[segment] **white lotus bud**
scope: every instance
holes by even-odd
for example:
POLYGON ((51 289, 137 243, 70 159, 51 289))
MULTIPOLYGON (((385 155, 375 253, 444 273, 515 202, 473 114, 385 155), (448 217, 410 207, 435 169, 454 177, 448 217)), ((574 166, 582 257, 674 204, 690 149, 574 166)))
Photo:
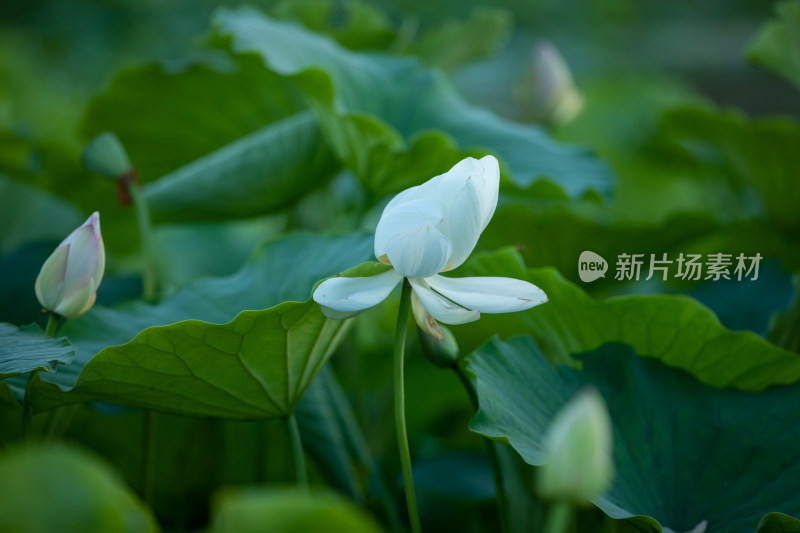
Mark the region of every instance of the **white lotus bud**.
POLYGON ((79 317, 91 308, 96 298, 96 291, 102 279, 105 265, 105 254, 99 220, 99 214, 95 211, 85 223, 76 229, 61 243, 44 263, 35 283, 35 291, 38 299, 43 308, 60 316, 70 319, 79 317))
POLYGON ((536 45, 533 51, 532 62, 533 77, 530 98, 530 104, 533 114, 533 118, 539 121, 557 125, 565 124, 573 119, 581 111, 583 104, 583 98, 574 83, 571 72, 567 64, 555 46, 548 42, 541 42, 536 45))

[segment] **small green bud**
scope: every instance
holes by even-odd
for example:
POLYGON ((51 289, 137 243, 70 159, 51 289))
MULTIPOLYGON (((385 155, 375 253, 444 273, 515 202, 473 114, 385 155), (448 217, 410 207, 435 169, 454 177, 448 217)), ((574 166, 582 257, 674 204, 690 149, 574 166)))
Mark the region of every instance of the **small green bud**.
POLYGON ((459 350, 457 342, 451 331, 446 327, 439 325, 438 327, 442 335, 442 340, 440 341, 425 332, 420 328, 417 329, 420 343, 423 354, 436 366, 442 368, 450 368, 457 364, 459 357, 459 350))
POLYGON ((129 172, 133 169, 127 154, 124 148, 116 135, 110 132, 104 132, 93 139, 85 148, 82 154, 82 160, 84 165, 91 171, 112 179, 117 179, 122 175, 129 172))
POLYGON ((556 414, 547 431, 544 441, 546 463, 541 467, 538 480, 539 492, 542 497, 569 502, 575 504, 584 504, 607 490, 613 478, 614 468, 612 455, 613 451, 613 440, 611 420, 602 397, 595 389, 589 388, 580 392, 556 414))

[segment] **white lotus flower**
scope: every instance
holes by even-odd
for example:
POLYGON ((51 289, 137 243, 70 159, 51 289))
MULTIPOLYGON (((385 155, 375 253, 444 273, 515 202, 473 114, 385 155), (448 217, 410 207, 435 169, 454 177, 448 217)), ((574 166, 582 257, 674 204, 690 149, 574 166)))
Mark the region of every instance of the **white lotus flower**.
POLYGON ((65 238, 44 263, 35 283, 36 296, 42 306, 47 310, 69 319, 79 317, 91 308, 96 298, 96 291, 102 279, 105 265, 105 252, 100 228, 99 215, 96 211, 84 223, 65 238))
MULTIPOLYGON (((312 296, 328 317, 344 318, 358 314, 376 305, 385 299, 397 284, 406 277, 413 288, 413 297, 438 321, 448 324, 462 324, 477 320, 481 313, 502 313, 524 310, 547 301, 546 293, 526 281, 499 277, 479 277, 449 278, 438 274, 459 267, 472 252, 480 235, 486 227, 496 208, 499 188, 499 168, 497 160, 491 155, 481 159, 465 158, 446 173, 435 177, 423 184, 401 192, 385 207, 375 233, 374 250, 376 258, 394 269, 368 277, 333 277, 320 284, 312 296)), ((421 325, 425 329, 425 319, 421 325)))

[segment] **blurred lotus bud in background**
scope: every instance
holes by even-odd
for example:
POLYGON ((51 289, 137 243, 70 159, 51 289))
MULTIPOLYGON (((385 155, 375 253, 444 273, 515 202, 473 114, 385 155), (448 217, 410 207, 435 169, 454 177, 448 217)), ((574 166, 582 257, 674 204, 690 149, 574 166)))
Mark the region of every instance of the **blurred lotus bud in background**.
POLYGON ((128 156, 124 148, 116 135, 110 132, 104 132, 93 139, 85 148, 82 154, 82 160, 87 169, 93 172, 112 179, 116 179, 122 175, 131 171, 132 167, 128 156))
POLYGON ((574 83, 570 69, 556 47, 551 43, 543 41, 536 44, 532 52, 531 63, 531 74, 525 78, 516 91, 516 98, 531 120, 557 126, 563 125, 574 119, 583 108, 583 98, 574 83))
POLYGON ((611 420, 602 397, 595 389, 590 388, 580 392, 556 414, 550 425, 544 438, 545 456, 546 463, 540 469, 538 482, 540 495, 545 498, 569 502, 575 504, 584 504, 608 490, 614 474, 613 455, 613 440, 611 420))
POLYGON ((130 188, 140 185, 138 174, 132 164, 124 147, 116 135, 111 132, 104 132, 92 139, 82 152, 82 160, 85 167, 92 172, 117 181, 117 196, 119 204, 128 208, 132 203, 132 193, 130 188))

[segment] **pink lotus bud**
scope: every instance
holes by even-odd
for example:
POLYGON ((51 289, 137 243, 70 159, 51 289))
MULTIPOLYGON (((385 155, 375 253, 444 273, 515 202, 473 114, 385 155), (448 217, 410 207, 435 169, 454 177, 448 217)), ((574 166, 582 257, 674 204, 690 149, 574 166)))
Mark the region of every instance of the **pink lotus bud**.
POLYGON ((69 319, 77 318, 89 310, 96 300, 96 291, 102 279, 105 265, 105 254, 99 220, 99 214, 95 211, 85 223, 76 229, 61 243, 44 263, 35 283, 35 291, 40 304, 47 310, 69 319))

